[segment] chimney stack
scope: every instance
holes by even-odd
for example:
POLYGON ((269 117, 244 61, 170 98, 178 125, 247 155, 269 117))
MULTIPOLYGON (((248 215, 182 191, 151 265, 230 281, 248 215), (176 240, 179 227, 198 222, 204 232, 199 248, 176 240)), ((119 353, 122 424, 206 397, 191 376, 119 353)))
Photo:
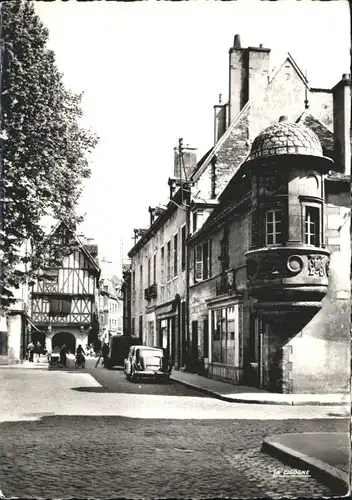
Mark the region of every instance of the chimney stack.
POLYGON ((283 122, 287 122, 288 120, 288 116, 284 115, 282 115, 281 117, 280 115, 279 122, 279 123, 283 122))
POLYGON ((350 141, 351 127, 351 83, 349 74, 343 74, 340 81, 333 89, 333 107, 334 125, 335 149, 338 158, 344 168, 344 174, 351 175, 351 145, 350 141))
POLYGON ((189 180, 197 165, 197 148, 193 148, 189 145, 183 146, 182 143, 182 139, 179 139, 179 146, 174 148, 174 177, 177 179, 182 179, 184 182, 189 180))
POLYGON ((234 43, 229 52, 229 100, 228 121, 227 126, 229 126, 240 112, 249 99, 253 102, 261 102, 264 91, 268 83, 270 59, 270 49, 265 49, 261 43, 259 47, 254 47, 242 48, 239 35, 235 35, 234 43))

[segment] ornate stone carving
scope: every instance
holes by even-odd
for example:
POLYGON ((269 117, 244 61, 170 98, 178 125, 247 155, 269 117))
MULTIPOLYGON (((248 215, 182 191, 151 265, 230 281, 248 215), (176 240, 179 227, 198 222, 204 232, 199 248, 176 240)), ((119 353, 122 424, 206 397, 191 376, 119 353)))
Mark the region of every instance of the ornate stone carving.
POLYGON ((309 276, 322 277, 323 277, 327 276, 326 261, 328 260, 326 256, 309 254, 311 255, 308 255, 308 272, 309 276))
POLYGON ((287 184, 286 180, 281 172, 277 171, 270 171, 266 176, 262 178, 262 184, 265 189, 272 194, 283 194, 287 192, 287 184))
POLYGON ((293 255, 288 258, 287 263, 287 267, 290 272, 294 274, 298 274, 303 268, 304 263, 302 257, 297 255, 293 255))

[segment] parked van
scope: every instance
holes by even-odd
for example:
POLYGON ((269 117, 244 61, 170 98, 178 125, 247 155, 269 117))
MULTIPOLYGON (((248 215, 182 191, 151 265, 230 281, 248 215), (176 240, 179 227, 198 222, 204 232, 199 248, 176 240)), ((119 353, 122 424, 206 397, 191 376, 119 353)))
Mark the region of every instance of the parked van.
POLYGON ((123 367, 125 358, 127 357, 131 346, 134 345, 142 345, 143 343, 141 338, 136 336, 124 335, 115 334, 110 338, 109 347, 109 351, 106 368, 111 369, 115 366, 119 366, 123 367))

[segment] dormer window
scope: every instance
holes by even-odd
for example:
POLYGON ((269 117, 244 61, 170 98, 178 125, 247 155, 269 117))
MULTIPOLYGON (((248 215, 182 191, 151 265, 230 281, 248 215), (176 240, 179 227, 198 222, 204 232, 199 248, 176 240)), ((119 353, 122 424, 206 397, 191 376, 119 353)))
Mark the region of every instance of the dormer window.
POLYGON ((271 209, 266 212, 266 246, 278 245, 282 243, 283 236, 282 229, 282 210, 278 209, 271 209))

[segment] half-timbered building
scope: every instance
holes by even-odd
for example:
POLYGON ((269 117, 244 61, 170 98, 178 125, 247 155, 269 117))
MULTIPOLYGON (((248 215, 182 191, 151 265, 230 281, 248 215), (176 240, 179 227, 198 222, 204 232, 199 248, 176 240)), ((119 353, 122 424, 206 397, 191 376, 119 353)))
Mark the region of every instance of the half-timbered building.
POLYGON ((94 326, 96 322, 96 293, 100 273, 100 269, 97 260, 97 245, 86 245, 75 235, 71 233, 67 236, 67 230, 65 238, 69 237, 69 244, 73 251, 64 258, 60 268, 47 268, 42 272, 33 286, 31 296, 31 310, 33 323, 38 330, 32 330, 32 340, 38 340, 45 345, 47 350, 66 344, 70 352, 74 352, 78 344, 85 345, 89 342, 94 342, 96 333, 94 326))

